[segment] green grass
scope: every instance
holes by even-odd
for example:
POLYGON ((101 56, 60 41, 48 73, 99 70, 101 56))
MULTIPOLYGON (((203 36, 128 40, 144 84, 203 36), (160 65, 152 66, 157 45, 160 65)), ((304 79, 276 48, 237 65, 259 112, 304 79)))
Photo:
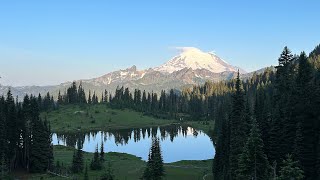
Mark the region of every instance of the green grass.
POLYGON ((43 118, 47 118, 51 125, 52 132, 67 132, 86 131, 97 130, 120 129, 146 127, 168 125, 177 121, 171 120, 157 119, 149 116, 145 116, 141 113, 126 109, 122 110, 114 109, 107 108, 106 105, 100 104, 99 105, 85 106, 81 107, 81 106, 72 105, 60 106, 58 110, 56 110, 46 113, 42 113, 41 116, 43 118))
MULTIPOLYGON (((164 165, 166 175, 163 180, 202 180, 205 175, 210 174, 211 170, 212 160, 205 160, 201 161, 181 161, 164 165)), ((116 153, 113 152, 105 154, 106 160, 111 162, 112 169, 117 180, 138 180, 141 176, 144 170, 146 163, 139 158, 135 156, 127 154, 121 153, 116 153)), ((74 149, 69 147, 59 146, 54 146, 54 153, 55 161, 58 161, 66 166, 71 166, 72 157, 74 149)), ((64 179, 58 177, 46 174, 37 174, 28 179, 39 179, 42 177, 45 179, 64 179)), ((88 172, 90 179, 94 179, 99 178, 103 174, 103 170, 99 171, 91 171, 90 168, 88 172)), ((85 162, 89 165, 91 160, 93 157, 93 153, 89 153, 85 152, 84 157, 85 162)), ((75 175, 81 179, 83 178, 83 174, 75 175)), ((108 166, 106 161, 105 166, 108 166)))
MULTIPOLYGON (((122 110, 114 109, 109 108, 102 104, 99 105, 85 106, 68 105, 62 106, 57 110, 52 111, 48 113, 42 113, 40 117, 45 118, 50 122, 53 133, 54 132, 74 132, 81 131, 104 130, 117 129, 136 128, 169 125, 178 122, 173 120, 157 119, 149 116, 145 116, 141 113, 126 109, 122 110)), ((166 173, 165 180, 194 180, 211 179, 211 174, 212 160, 205 160, 203 161, 181 161, 173 163, 165 164, 165 169, 166 173)), ((111 162, 116 179, 121 180, 136 180, 140 178, 144 170, 146 163, 139 158, 130 154, 118 153, 106 153, 106 159, 111 162)), ((54 146, 54 154, 55 162, 58 161, 68 167, 72 165, 71 164, 74 149, 69 147, 59 146, 54 146)), ((207 135, 213 128, 213 123, 211 122, 207 123, 198 121, 183 122, 183 123, 199 130, 203 130, 207 135)), ((64 179, 56 176, 45 174, 33 174, 32 178, 28 177, 28 179, 64 179)), ((104 171, 93 171, 89 170, 89 176, 93 179, 99 178, 104 171)), ((85 161, 89 165, 94 153, 83 152, 85 161)), ((83 175, 79 174, 80 179, 82 179, 83 175)))

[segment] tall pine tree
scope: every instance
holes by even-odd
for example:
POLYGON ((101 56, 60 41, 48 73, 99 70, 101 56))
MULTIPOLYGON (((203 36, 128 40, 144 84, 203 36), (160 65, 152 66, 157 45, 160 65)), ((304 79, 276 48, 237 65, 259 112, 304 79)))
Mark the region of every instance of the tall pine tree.
POLYGON ((312 68, 304 52, 299 55, 299 66, 296 84, 295 100, 293 113, 294 121, 298 123, 301 130, 295 132, 298 132, 296 142, 296 147, 298 151, 298 157, 297 157, 300 162, 305 173, 306 179, 311 179, 316 176, 316 163, 317 155, 316 151, 317 143, 316 129, 317 119, 314 112, 318 111, 315 107, 316 105, 314 100, 316 97, 316 90, 314 85, 313 72, 312 68))
POLYGON ((246 142, 246 139, 248 130, 248 126, 247 119, 245 119, 245 108, 244 93, 241 86, 241 82, 240 78, 239 71, 238 72, 235 84, 235 91, 232 97, 232 109, 230 123, 230 153, 229 157, 230 167, 230 175, 233 180, 236 176, 236 172, 238 168, 238 162, 239 156, 242 152, 242 148, 243 148, 246 142))
POLYGON ((158 138, 153 138, 151 147, 148 158, 147 166, 145 170, 142 178, 146 180, 160 180, 163 178, 164 174, 163 160, 162 157, 161 152, 160 143, 158 138))
POLYGON ((264 152, 264 146, 263 142, 261 138, 261 134, 256 121, 255 118, 252 123, 251 131, 245 146, 244 147, 242 154, 240 156, 239 161, 239 165, 237 171, 237 179, 242 180, 252 179, 253 180, 261 180, 268 179, 269 171, 269 165, 267 157, 264 152))

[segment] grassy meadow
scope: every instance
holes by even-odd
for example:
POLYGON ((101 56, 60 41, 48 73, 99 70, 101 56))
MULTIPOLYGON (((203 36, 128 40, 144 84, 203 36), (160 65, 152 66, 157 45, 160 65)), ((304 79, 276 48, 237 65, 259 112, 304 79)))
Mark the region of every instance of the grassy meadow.
POLYGON ((52 132, 67 132, 86 131, 97 130, 120 129, 134 128, 145 127, 160 126, 167 125, 178 121, 173 120, 157 119, 150 116, 144 116, 143 113, 130 110, 126 109, 121 110, 117 109, 112 109, 103 104, 99 104, 97 105, 88 106, 68 105, 62 106, 55 110, 51 111, 47 113, 46 112, 41 114, 41 118, 46 118, 50 123, 52 132))
MULTIPOLYGON (((111 163, 111 168, 117 180, 138 180, 142 175, 146 165, 146 162, 135 156, 129 154, 119 153, 110 152, 105 154, 106 161, 104 165, 107 168, 109 160, 111 163)), ((211 170, 212 160, 205 160, 201 161, 181 161, 173 163, 164 164, 166 176, 165 175, 164 180, 175 180, 179 179, 188 180, 202 180, 203 178, 208 179, 211 177, 211 170)), ((73 148, 61 146, 54 146, 54 151, 55 163, 58 161, 65 166, 71 166, 72 158, 74 150, 73 148)), ((58 179, 67 179, 47 174, 35 174, 27 179, 37 180, 42 178, 51 180, 58 179)), ((93 171, 88 168, 88 173, 90 179, 98 179, 104 172, 104 170, 98 171, 93 171)), ((87 163, 89 168, 91 160, 93 157, 93 153, 89 153, 85 152, 84 157, 85 164, 87 163)), ((83 179, 84 174, 78 174, 73 176, 73 178, 83 179)))

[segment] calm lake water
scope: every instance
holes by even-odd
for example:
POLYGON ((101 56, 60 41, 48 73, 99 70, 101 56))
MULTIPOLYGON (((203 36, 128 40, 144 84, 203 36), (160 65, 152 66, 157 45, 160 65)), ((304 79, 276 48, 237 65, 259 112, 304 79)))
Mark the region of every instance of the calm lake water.
POLYGON ((152 137, 159 137, 164 162, 169 163, 184 160, 201 160, 212 159, 216 153, 212 142, 209 136, 202 132, 187 126, 171 125, 170 126, 154 128, 143 128, 122 130, 100 131, 83 134, 53 134, 52 139, 54 145, 62 145, 76 147, 77 142, 81 143, 84 151, 89 152, 94 152, 97 145, 98 145, 99 149, 102 142, 104 143, 104 148, 105 152, 116 152, 132 154, 145 160, 147 160, 149 151, 152 141, 152 137))

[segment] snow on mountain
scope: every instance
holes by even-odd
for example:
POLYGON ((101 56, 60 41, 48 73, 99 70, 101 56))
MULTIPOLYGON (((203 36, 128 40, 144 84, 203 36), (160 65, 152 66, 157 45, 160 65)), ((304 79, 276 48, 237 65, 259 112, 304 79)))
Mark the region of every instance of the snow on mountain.
MULTIPOLYGON (((235 72, 239 69, 231 65, 221 59, 216 55, 212 53, 207 53, 193 47, 184 47, 178 49, 182 52, 180 54, 174 57, 169 61, 161 66, 144 70, 138 70, 136 66, 121 70, 111 72, 100 77, 81 81, 92 84, 95 86, 114 86, 128 84, 147 85, 151 85, 156 83, 160 84, 169 79, 177 79, 181 82, 186 82, 190 83, 194 82, 194 78, 205 80, 211 80, 218 81, 217 77, 226 77, 220 74, 226 72, 230 74, 235 72), (174 77, 181 72, 190 72, 187 79, 186 75, 180 77, 174 77), (189 71, 181 71, 185 69, 189 71)), ((241 70, 240 72, 245 72, 241 70)))
MULTIPOLYGON (((121 70, 111 72, 100 77, 81 81, 89 83, 95 86, 115 86, 127 84, 145 85, 160 84, 165 81, 174 79, 175 83, 179 82, 192 83, 199 83, 194 81, 194 78, 198 79, 218 81, 220 76, 220 79, 225 79, 226 76, 221 74, 222 73, 232 74, 239 69, 236 67, 232 66, 220 58, 216 55, 212 53, 203 52, 197 48, 191 47, 184 47, 178 49, 182 52, 180 54, 174 57, 169 61, 161 66, 144 70, 138 70, 136 66, 121 70), (175 77, 178 74, 182 72, 188 72, 188 76, 184 75, 175 77), (181 71, 186 70, 188 71, 181 71)), ((245 71, 241 70, 239 71, 242 73, 245 71)))
MULTIPOLYGON (((135 88, 148 91, 159 92, 162 90, 177 89, 181 89, 185 87, 189 87, 195 84, 201 84, 207 81, 216 81, 226 80, 234 78, 238 69, 241 71, 239 72, 243 74, 246 72, 238 68, 231 65, 226 62, 213 53, 205 52, 193 47, 184 47, 178 49, 182 52, 166 63, 158 67, 146 69, 147 70, 138 70, 136 66, 121 70, 111 72, 99 77, 91 79, 79 80, 75 81, 79 84, 81 80, 83 86, 87 92, 90 90, 94 91, 96 94, 100 94, 106 90, 113 93, 118 86, 123 86, 134 90, 135 88)), ((13 94, 22 97, 27 93, 30 94, 39 94, 37 93, 45 94, 48 90, 56 97, 59 91, 63 92, 70 86, 71 82, 66 82, 56 86, 40 87, 31 86, 25 87, 16 87, 12 88, 13 94)), ((9 87, 0 87, 0 94, 4 94, 9 87)))
POLYGON ((158 67, 152 69, 156 70, 154 71, 159 71, 165 73, 172 73, 176 71, 178 71, 185 68, 190 68, 194 70, 199 69, 205 69, 210 71, 214 73, 220 73, 228 71, 229 72, 235 72, 239 69, 236 67, 232 66, 225 61, 223 60, 213 53, 208 52, 204 52, 196 48, 192 47, 182 47, 180 48, 176 48, 182 52, 177 56, 176 56, 166 63, 158 67))
POLYGON ((138 71, 136 67, 137 66, 132 66, 132 67, 122 70, 115 71, 94 79, 89 80, 85 80, 85 81, 92 82, 92 81, 96 83, 96 84, 101 83, 105 85, 110 85, 108 84, 114 83, 130 81, 141 79, 145 75, 145 71, 138 71))

